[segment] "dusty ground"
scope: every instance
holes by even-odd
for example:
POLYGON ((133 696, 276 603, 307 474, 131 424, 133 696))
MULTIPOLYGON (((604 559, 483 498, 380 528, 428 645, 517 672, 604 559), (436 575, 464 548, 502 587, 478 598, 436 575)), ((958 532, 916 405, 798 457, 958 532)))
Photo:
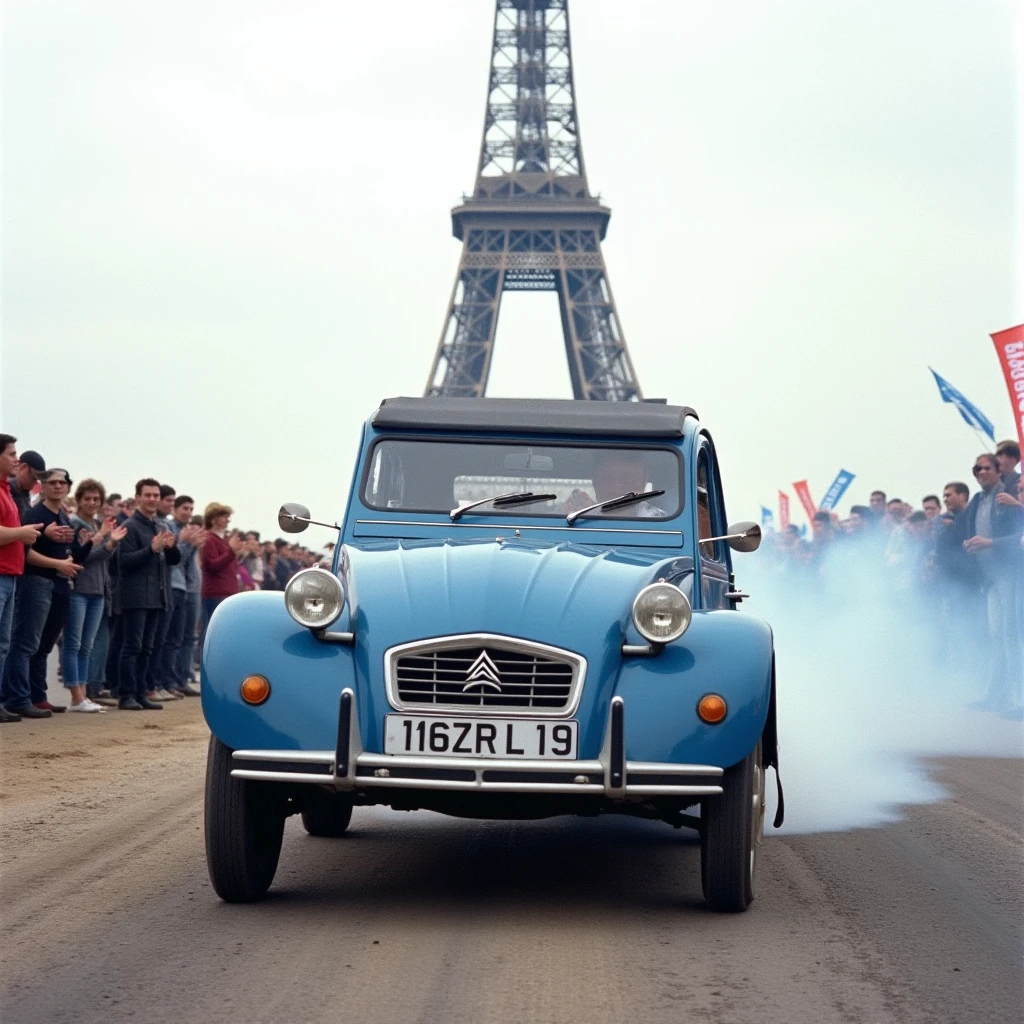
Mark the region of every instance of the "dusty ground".
POLYGON ((229 907, 216 900, 206 880, 201 827, 206 731, 197 699, 156 712, 74 716, 1 727, 3 852, 0 1016, 6 1024, 127 1021, 364 1022, 588 1024, 685 1021, 1003 1024, 1020 1019, 1024 990, 1021 962, 1024 909, 1024 765, 1018 760, 950 759, 933 765, 951 799, 912 809, 899 824, 844 833, 770 838, 765 845, 758 898, 747 915, 708 915, 699 896, 699 849, 689 835, 654 823, 608 819, 512 823, 461 821, 431 814, 357 808, 349 836, 339 840, 312 839, 291 819, 275 887, 265 904, 229 907))
MULTIPOLYGON (((120 712, 113 709, 103 714, 82 715, 66 713, 48 719, 4 725, 0 731, 0 822, 4 839, 4 875, 46 850, 72 843, 77 837, 95 833, 107 815, 122 816, 133 803, 151 797, 154 785, 166 779, 168 796, 176 792, 172 780, 185 781, 193 791, 197 778, 201 781, 202 759, 208 734, 198 698, 175 702, 161 712, 120 712)), ((50 693, 55 703, 60 694, 50 693)))

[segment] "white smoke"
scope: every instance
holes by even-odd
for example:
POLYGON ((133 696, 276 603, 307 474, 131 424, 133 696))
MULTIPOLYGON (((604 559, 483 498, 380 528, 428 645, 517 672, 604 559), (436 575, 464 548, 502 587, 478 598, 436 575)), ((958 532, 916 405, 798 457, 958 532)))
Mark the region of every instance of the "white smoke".
MULTIPOLYGON (((737 574, 751 598, 742 608, 766 618, 775 632, 781 773, 786 795, 786 832, 834 831, 881 824, 899 817, 903 805, 941 800, 943 792, 930 776, 928 757, 947 756, 1024 756, 1024 725, 967 706, 984 695, 988 677, 988 649, 983 620, 964 609, 962 617, 942 618, 942 585, 937 581, 903 589, 897 575, 885 569, 879 553, 869 545, 839 542, 819 567, 773 558, 771 547, 738 563, 737 574)), ((769 821, 774 811, 774 780, 769 773, 769 821)))

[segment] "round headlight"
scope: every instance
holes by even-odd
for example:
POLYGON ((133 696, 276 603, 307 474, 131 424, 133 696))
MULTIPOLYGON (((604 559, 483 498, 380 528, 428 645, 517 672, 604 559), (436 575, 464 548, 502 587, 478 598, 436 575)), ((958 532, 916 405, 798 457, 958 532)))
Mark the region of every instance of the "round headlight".
POLYGON ((633 621, 639 633, 650 642, 664 644, 677 640, 687 629, 691 622, 692 612, 689 600, 679 588, 669 583, 657 582, 642 589, 635 599, 632 610, 633 621))
POLYGON ((288 583, 285 589, 285 604, 289 613, 298 624, 311 629, 326 628, 340 616, 344 603, 344 591, 339 579, 332 573, 317 567, 299 571, 288 583))

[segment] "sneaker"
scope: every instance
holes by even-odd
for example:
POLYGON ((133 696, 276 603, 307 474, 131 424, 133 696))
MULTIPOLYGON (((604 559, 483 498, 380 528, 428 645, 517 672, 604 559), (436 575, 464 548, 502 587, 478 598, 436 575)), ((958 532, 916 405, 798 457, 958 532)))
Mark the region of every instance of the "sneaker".
POLYGON ((9 711, 0 704, 0 723, 14 722, 18 722, 22 720, 21 715, 9 711))
POLYGON ((152 693, 147 695, 151 700, 159 702, 166 702, 178 700, 178 698, 164 688, 160 688, 152 693))
POLYGON ((197 697, 201 696, 200 691, 187 682, 179 691, 185 697, 197 697))
POLYGON ((163 710, 163 705, 147 696, 137 698, 137 707, 146 710, 163 710))
POLYGON ((105 709, 87 698, 78 704, 72 703, 69 708, 71 712, 94 713, 102 713, 105 709))
POLYGON ((40 702, 36 702, 33 706, 40 710, 48 711, 52 714, 57 713, 64 713, 68 709, 64 706, 54 706, 49 701, 45 700, 40 702))
POLYGON ((131 711, 143 709, 142 705, 133 697, 129 696, 120 699, 118 706, 120 710, 127 710, 131 711))
POLYGON ((23 718, 42 719, 51 717, 52 711, 31 704, 23 708, 19 708, 16 713, 23 718))
POLYGON ((118 707, 118 700, 110 697, 105 697, 101 695, 90 699, 96 704, 105 707, 118 707))

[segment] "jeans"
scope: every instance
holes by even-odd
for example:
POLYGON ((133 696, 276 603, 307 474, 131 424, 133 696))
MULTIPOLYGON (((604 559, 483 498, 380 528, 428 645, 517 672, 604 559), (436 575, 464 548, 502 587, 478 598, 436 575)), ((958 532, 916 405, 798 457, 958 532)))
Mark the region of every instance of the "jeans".
POLYGON ((67 619, 65 624, 62 651, 63 685, 69 687, 86 684, 89 680, 90 657, 104 612, 104 596, 71 593, 67 619))
POLYGON ((184 590, 172 589, 172 602, 168 617, 168 624, 163 647, 160 653, 161 661, 160 677, 166 688, 178 689, 187 681, 187 676, 179 674, 180 650, 184 641, 186 608, 188 595, 184 590))
POLYGON ((0 681, 3 677, 5 664, 10 647, 14 614, 17 577, 12 575, 0 575, 0 681))
POLYGON ((49 657, 61 634, 67 619, 70 601, 70 591, 54 589, 49 609, 40 637, 38 649, 29 661, 29 675, 32 703, 40 703, 47 700, 47 666, 49 657))
POLYGON ((1021 673, 1022 667, 1019 649, 1021 625, 1018 621, 1017 609, 1016 580, 1010 573, 989 581, 986 593, 986 605, 988 625, 988 639, 991 658, 989 686, 986 700, 1001 710, 1008 710, 1020 706, 1022 689, 1021 673))
POLYGON ((106 666, 109 644, 109 618, 105 613, 100 616, 100 621, 89 660, 87 680, 87 695, 91 698, 98 696, 101 690, 107 686, 106 673, 106 666))
POLYGON ((124 698, 144 696, 146 692, 148 666, 153 650, 162 609, 127 609, 121 614, 123 638, 119 664, 119 697, 124 698))
POLYGON ((30 661, 38 649, 52 600, 54 584, 53 580, 33 574, 28 574, 21 577, 17 587, 10 647, 0 693, 0 701, 11 711, 16 713, 37 700, 45 700, 45 686, 42 697, 36 697, 31 693, 30 672, 30 661))
POLYGON ((178 681, 178 685, 184 685, 191 681, 196 637, 196 629, 199 607, 199 599, 197 593, 186 593, 183 610, 183 627, 182 640, 178 652, 178 660, 175 670, 175 677, 178 681))
POLYGON ((147 674, 147 690, 154 690, 167 687, 171 681, 164 677, 164 652, 166 645, 166 639, 172 616, 172 609, 169 607, 160 611, 156 634, 147 674))

